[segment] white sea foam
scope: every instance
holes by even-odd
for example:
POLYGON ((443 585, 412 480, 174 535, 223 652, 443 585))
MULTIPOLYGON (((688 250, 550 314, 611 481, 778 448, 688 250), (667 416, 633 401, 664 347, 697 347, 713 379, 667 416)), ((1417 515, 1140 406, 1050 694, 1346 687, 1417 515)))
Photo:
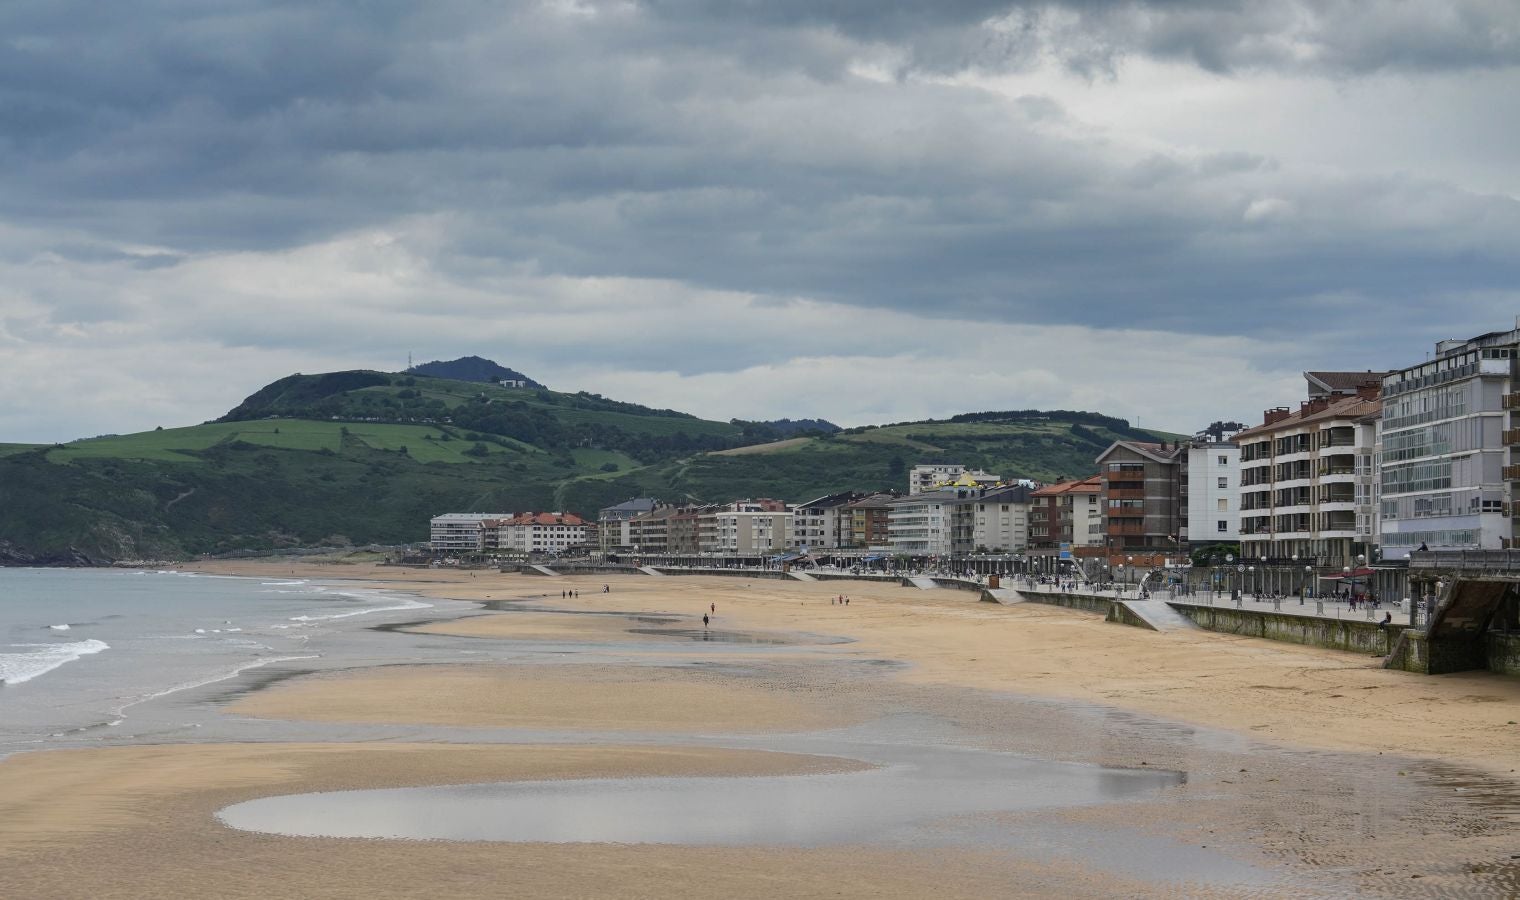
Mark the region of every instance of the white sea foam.
POLYGON ((309 582, 302 580, 295 580, 291 581, 260 582, 262 586, 295 586, 308 584, 309 582))
POLYGON ((113 715, 120 717, 124 716, 125 710, 142 703, 185 690, 201 687, 235 677, 243 672, 276 663, 301 660, 318 659, 319 655, 270 657, 239 665, 209 677, 196 681, 184 683, 139 697, 113 710, 113 715))
POLYGON ((47 626, 51 629, 58 631, 66 631, 70 630, 71 626, 65 623, 66 624, 55 624, 47 626))
MULTIPOLYGON (((323 615, 306 615, 291 617, 290 622, 311 622, 341 619, 382 612, 401 611, 414 609, 433 608, 432 604, 409 599, 397 598, 400 605, 381 606, 323 615)), ((351 594, 346 596, 362 597, 363 595, 351 594)))
POLYGON ((17 648, 24 648, 22 653, 0 653, 0 684, 19 684, 28 681, 84 656, 101 652, 110 648, 104 641, 91 639, 86 641, 64 644, 32 644, 12 645, 17 648))

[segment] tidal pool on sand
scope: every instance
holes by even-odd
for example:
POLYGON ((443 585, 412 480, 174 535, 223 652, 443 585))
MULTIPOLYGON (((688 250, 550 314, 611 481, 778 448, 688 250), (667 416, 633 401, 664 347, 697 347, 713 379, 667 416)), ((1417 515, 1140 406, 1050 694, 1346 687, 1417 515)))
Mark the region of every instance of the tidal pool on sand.
POLYGON ((961 749, 897 746, 886 753, 880 768, 844 774, 749 777, 655 777, 545 781, 318 793, 265 798, 228 806, 217 815, 225 824, 238 829, 295 836, 308 836, 563 843, 576 842, 799 846, 910 841, 916 843, 1018 843, 1017 834, 994 837, 982 826, 960 832, 949 819, 1050 807, 1088 805, 1144 796, 1185 780, 1178 772, 1112 769, 1038 761, 1001 753, 961 749))

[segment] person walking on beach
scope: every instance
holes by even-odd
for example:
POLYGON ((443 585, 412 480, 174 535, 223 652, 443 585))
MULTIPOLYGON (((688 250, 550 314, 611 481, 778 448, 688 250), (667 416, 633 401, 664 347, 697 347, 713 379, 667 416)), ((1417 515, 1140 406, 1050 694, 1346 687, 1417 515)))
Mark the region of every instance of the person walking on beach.
POLYGON ((715 603, 711 603, 713 604, 710 604, 710 609, 713 615, 715 615, 715 603))
POLYGON ((703 617, 704 631, 708 628, 710 621, 708 614, 704 614, 703 617))

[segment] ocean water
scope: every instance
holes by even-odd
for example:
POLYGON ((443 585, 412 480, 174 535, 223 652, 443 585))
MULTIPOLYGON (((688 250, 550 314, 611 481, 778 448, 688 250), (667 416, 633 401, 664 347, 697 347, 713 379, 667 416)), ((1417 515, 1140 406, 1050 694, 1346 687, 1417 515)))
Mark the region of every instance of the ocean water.
POLYGON ((248 670, 277 663, 321 659, 330 640, 378 621, 413 615, 436 604, 413 596, 356 586, 294 578, 244 578, 161 571, 39 569, 0 569, 0 755, 99 729, 119 729, 131 722, 134 707, 153 699, 230 678, 248 670))

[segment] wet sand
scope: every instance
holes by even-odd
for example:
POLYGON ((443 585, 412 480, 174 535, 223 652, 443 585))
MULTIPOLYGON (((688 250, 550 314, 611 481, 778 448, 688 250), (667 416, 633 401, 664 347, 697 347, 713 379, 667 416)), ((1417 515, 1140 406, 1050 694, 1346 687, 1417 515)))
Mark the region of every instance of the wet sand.
POLYGON ((270 721, 397 723, 414 727, 530 728, 585 734, 585 742, 547 746, 467 743, 302 743, 173 745, 23 754, 0 762, 0 895, 39 897, 494 896, 567 897, 828 897, 1515 896, 1520 883, 1520 787, 1510 773, 1520 759, 1520 685, 1494 675, 1422 677, 1382 670, 1354 655, 1198 632, 1157 634, 1050 607, 978 604, 972 594, 844 582, 819 584, 699 577, 546 578, 277 562, 214 564, 217 573, 364 580, 429 596, 535 607, 406 628, 475 648, 539 641, 619 648, 606 658, 535 664, 392 666, 285 678, 226 705, 227 715, 270 721), (214 819, 217 809, 258 797, 330 790, 635 775, 740 776, 826 771, 855 765, 837 757, 735 749, 720 742, 806 740, 816 729, 892 721, 905 736, 947 728, 969 746, 1093 765, 1163 768, 1187 773, 1187 783, 1146 801, 1001 816, 998 825, 1028 839, 1027 853, 875 846, 800 848, 452 842, 289 837, 234 831, 214 819), (712 602, 718 606, 714 627, 776 640, 759 655, 739 646, 703 645, 698 662, 659 639, 630 636, 631 616, 676 616, 695 629, 712 602), (1282 882, 1227 885, 1191 882, 1178 850, 1189 847, 1279 872, 1282 882), (821 646, 788 640, 800 634, 847 636, 854 642, 821 646), (617 738, 637 731, 667 743, 630 746, 617 738), (1060 852, 1088 844, 1103 867, 1060 852), (828 602, 840 591, 852 596, 848 608, 828 602), (566 584, 582 590, 580 599, 559 597, 566 584))
POLYGON ((278 684, 231 705, 229 713, 263 718, 340 722, 394 722, 432 725, 655 732, 722 733, 757 731, 808 731, 851 724, 860 717, 821 699, 761 689, 719 673, 627 667, 519 666, 480 664, 469 666, 390 666, 347 674, 303 678, 278 684))

